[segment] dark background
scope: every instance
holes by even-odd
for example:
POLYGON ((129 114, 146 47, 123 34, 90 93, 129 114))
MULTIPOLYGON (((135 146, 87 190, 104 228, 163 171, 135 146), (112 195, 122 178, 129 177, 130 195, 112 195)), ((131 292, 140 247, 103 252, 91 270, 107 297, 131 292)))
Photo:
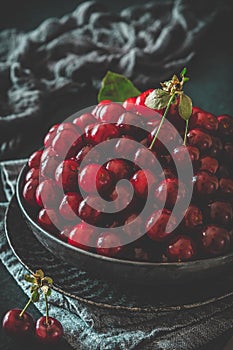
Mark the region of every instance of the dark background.
MULTIPOLYGON (((187 93, 192 97, 194 105, 197 105, 217 115, 225 113, 233 115, 233 62, 232 27, 232 20, 231 16, 226 14, 224 17, 220 18, 219 22, 212 28, 207 40, 199 44, 198 53, 188 67, 188 74, 191 80, 186 89, 187 93)), ((49 17, 59 17, 74 10, 81 1, 69 0, 64 0, 18 1, 9 0, 5 1, 0 1, 0 30, 8 28, 15 28, 22 31, 26 31, 34 29, 45 19, 49 17)), ((27 300, 24 294, 2 265, 0 263, 0 278, 1 282, 0 295, 0 314, 2 315, 9 309, 13 307, 23 307, 27 300)), ((106 4, 112 11, 117 11, 127 6, 135 4, 142 4, 142 1, 136 0, 119 0, 117 1, 103 0, 99 2, 106 4)), ((6 337, 2 332, 0 335, 0 349, 8 350, 21 349, 22 347, 6 337)), ((232 334, 227 334, 206 348, 200 350, 220 350, 232 334)), ((35 146, 33 145, 22 152, 23 156, 27 156, 34 150, 35 146)), ((38 311, 32 306, 30 310, 35 317, 39 316, 38 311)), ((65 344, 61 348, 66 349, 71 348, 65 344)), ((28 348, 32 349, 31 343, 28 348)), ((154 84, 158 85, 159 81, 154 84)))

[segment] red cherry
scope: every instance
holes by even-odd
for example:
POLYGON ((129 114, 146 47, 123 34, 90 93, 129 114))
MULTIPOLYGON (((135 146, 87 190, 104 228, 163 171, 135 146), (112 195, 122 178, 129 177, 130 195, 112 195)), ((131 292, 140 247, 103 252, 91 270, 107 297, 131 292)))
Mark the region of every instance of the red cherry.
POLYGON ((232 138, 233 134, 233 120, 231 116, 227 115, 221 115, 217 117, 219 123, 219 127, 218 129, 222 137, 232 138))
POLYGON ((141 237, 143 232, 143 220, 141 216, 136 214, 137 213, 132 213, 132 214, 128 216, 124 223, 123 229, 124 233, 125 233, 130 237, 132 242, 135 241, 141 237))
POLYGON ((101 233, 97 241, 96 248, 97 253, 103 255, 110 257, 116 257, 121 252, 123 247, 122 244, 121 240, 117 235, 110 232, 105 232, 101 233))
POLYGON ((63 328, 60 322, 56 319, 52 317, 48 317, 48 325, 46 322, 46 318, 47 317, 43 316, 37 320, 36 325, 35 335, 38 341, 42 343, 43 344, 56 344, 60 341, 63 336, 64 333, 63 328))
POLYGON ((36 198, 37 204, 41 207, 54 209, 52 208, 56 207, 57 202, 59 199, 58 190, 57 192, 57 187, 54 180, 50 179, 46 180, 45 180, 38 185, 36 192, 36 198))
POLYGON ((130 111, 135 112, 136 110, 135 103, 137 98, 135 97, 131 97, 127 99, 126 99, 123 104, 123 108, 124 107, 126 111, 130 111))
POLYGON ((125 135, 118 140, 115 146, 115 148, 114 150, 117 157, 121 157, 124 158, 126 150, 127 148, 127 153, 129 156, 133 156, 137 148, 137 146, 133 143, 132 143, 128 140, 134 140, 133 136, 125 135))
POLYGON ((34 321, 32 317, 29 313, 26 312, 25 311, 21 317, 20 314, 23 311, 19 309, 12 309, 7 312, 3 318, 2 325, 3 328, 6 333, 13 338, 16 338, 21 340, 25 340, 30 337, 32 336, 34 328, 34 321))
POLYGON ((53 125, 49 130, 47 134, 44 139, 44 147, 46 147, 46 148, 50 146, 51 146, 52 142, 54 138, 57 133, 57 130, 60 125, 61 124, 55 124, 57 125, 53 125))
POLYGON ((102 194, 108 191, 113 187, 114 179, 112 173, 103 167, 101 167, 97 164, 88 164, 81 170, 78 177, 79 185, 81 189, 88 193, 94 193, 96 189, 102 194))
POLYGON ((231 241, 230 235, 228 231, 223 228, 217 227, 219 226, 209 225, 211 226, 207 226, 201 231, 200 236, 200 243, 202 251, 206 254, 211 256, 215 256, 220 255, 225 253, 229 250, 231 241))
POLYGON ((89 145, 89 144, 85 146, 77 153, 75 160, 76 159, 79 165, 80 164, 82 163, 83 159, 85 164, 89 163, 98 162, 100 158, 100 154, 94 149, 93 145, 89 145), (92 152, 92 156, 88 155, 88 154, 91 150, 92 152))
POLYGON ((106 216, 104 213, 105 206, 101 204, 98 196, 94 196, 88 195, 87 197, 80 202, 78 213, 79 213, 79 217, 84 221, 92 225, 98 225, 103 223, 106 224, 105 220, 106 216))
POLYGON ((190 119, 190 128, 202 128, 208 131, 217 131, 218 127, 218 120, 214 115, 203 110, 200 109, 196 111, 195 110, 190 119))
POLYGON ((116 202, 114 204, 117 212, 120 211, 119 213, 120 219, 124 219, 131 211, 135 206, 135 198, 130 198, 132 197, 129 186, 129 182, 127 187, 127 184, 122 185, 120 184, 117 185, 117 189, 116 191, 116 187, 109 196, 109 199, 116 202))
POLYGON ((47 230, 52 233, 56 233, 59 227, 59 219, 57 211, 56 211, 52 209, 41 209, 38 215, 37 221, 40 226, 44 229, 47 230))
POLYGON ((87 113, 83 114, 79 117, 78 117, 73 120, 73 124, 74 124, 78 127, 81 132, 84 132, 85 128, 89 125, 95 123, 96 121, 95 117, 90 113, 87 113))
POLYGON ((79 205, 82 200, 82 196, 79 194, 75 192, 67 192, 63 198, 59 207, 59 211, 61 216, 65 219, 69 221, 73 221, 77 218, 79 205))
POLYGON ((209 154, 211 157, 218 158, 221 156, 223 148, 223 145, 221 139, 218 137, 212 136, 212 145, 209 151, 209 154))
POLYGON ((59 157, 53 149, 52 147, 47 147, 49 148, 45 149, 42 155, 41 159, 40 174, 45 178, 54 178, 55 171, 60 162, 61 161, 59 157))
POLYGON ((55 178, 57 185, 61 188, 63 188, 64 192, 70 192, 77 191, 78 189, 78 174, 79 168, 78 161, 74 159, 66 159, 57 166, 55 173, 55 178))
POLYGON ((52 142, 52 146, 56 153, 61 157, 69 157, 74 156, 77 151, 81 148, 82 140, 80 133, 75 125, 71 123, 69 123, 69 128, 65 126, 62 124, 58 127, 57 133, 52 142), (64 127, 64 129, 61 128, 64 127))
POLYGON ((167 240, 172 234, 173 229, 176 225, 176 219, 169 210, 163 209, 164 210, 159 210, 152 213, 148 219, 147 218, 146 227, 147 235, 153 240, 158 242, 162 242, 167 240), (169 220, 169 224, 168 226, 168 222, 169 220))
POLYGON ((40 166, 41 158, 43 151, 44 150, 39 150, 35 152, 29 157, 28 164, 30 168, 39 168, 40 166))
POLYGON ((91 226, 84 222, 81 222, 75 226, 71 229, 68 235, 68 243, 73 246, 77 247, 84 250, 89 250, 94 247, 96 246, 97 237, 97 233, 96 229, 92 226, 91 226))
POLYGON ((223 157, 224 164, 226 164, 231 165, 233 162, 233 144, 229 142, 228 142, 224 144, 223 157))
POLYGON ((182 146, 177 147, 173 150, 172 154, 172 158, 175 163, 176 164, 183 165, 188 163, 191 161, 194 166, 196 165, 198 161, 200 156, 200 152, 197 147, 187 146, 182 145, 182 146))
POLYGON ((228 199, 233 203, 233 180, 230 178, 221 178, 219 181, 219 190, 222 197, 228 199))
MULTIPOLYGON (((153 150, 162 153, 166 153, 166 148, 171 149, 177 148, 179 144, 179 140, 177 139, 178 135, 178 133, 176 129, 169 124, 167 123, 161 127, 158 138, 156 140, 153 146, 153 150)), ((149 135, 148 138, 148 144, 150 145, 152 141, 153 140, 158 128, 158 126, 157 125, 149 135)))
POLYGON ((160 205, 164 205, 166 209, 172 209, 174 206, 176 202, 181 202, 185 197, 187 192, 185 187, 183 183, 176 178, 167 178, 162 181, 155 190, 154 195, 158 204, 160 205), (179 191, 179 198, 178 195, 178 189, 179 191))
POLYGON ((125 110, 123 106, 121 104, 113 102, 111 102, 109 103, 101 105, 99 108, 98 107, 95 113, 97 119, 101 120, 102 122, 111 123, 116 123, 120 115, 125 112, 125 110))
POLYGON ((25 178, 26 182, 30 180, 35 180, 39 181, 39 169, 37 168, 31 168, 27 173, 25 178))
POLYGON ((230 227, 231 224, 233 219, 233 209, 231 204, 227 202, 220 201, 217 201, 213 202, 208 205, 207 214, 209 221, 212 223, 222 226, 230 227))
POLYGON ((132 184, 134 188, 135 192, 137 196, 142 198, 146 198, 151 189, 158 181, 155 176, 150 170, 146 169, 144 170, 140 170, 136 172, 133 176, 130 181, 132 184))
POLYGON ((132 112, 124 112, 118 119, 117 124, 123 134, 130 135, 134 137, 136 139, 142 139, 146 137, 148 133, 144 130, 144 123, 142 117, 132 112))
POLYGON ((156 157, 157 159, 156 153, 151 151, 146 148, 139 148, 136 152, 134 158, 134 163, 143 169, 149 168, 153 168, 154 165, 155 167, 156 161, 156 157))
POLYGON ((117 138, 119 135, 119 130, 117 126, 112 124, 103 123, 101 124, 97 124, 92 127, 92 126, 86 128, 85 131, 86 140, 91 143, 98 144, 102 142, 106 141, 113 138, 117 138))
POLYGON ((200 158, 200 170, 204 170, 208 171, 213 174, 215 174, 217 172, 219 165, 218 161, 214 158, 207 156, 200 158))
POLYGON ((215 193, 217 191, 218 187, 219 186, 217 177, 206 171, 199 171, 193 179, 194 186, 194 190, 195 194, 196 194, 202 197, 202 198, 207 195, 211 195, 215 193))
POLYGON ((194 205, 190 205, 185 212, 184 218, 183 221, 185 228, 189 229, 193 229, 203 223, 203 216, 202 212, 198 207, 194 205))
POLYGON ((202 152, 204 152, 210 149, 212 145, 212 139, 210 135, 205 132, 204 132, 199 129, 193 129, 191 130, 190 130, 187 136, 187 138, 189 145, 197 147, 202 152))
POLYGON ((36 192, 38 184, 38 180, 31 179, 24 185, 23 192, 23 196, 26 201, 30 206, 35 207, 37 206, 36 196, 36 192))
POLYGON ((127 179, 131 176, 132 172, 132 168, 129 163, 125 160, 121 159, 111 159, 105 166, 105 168, 109 171, 114 174, 116 180, 118 181, 118 180, 126 178, 127 179))
POLYGON ((167 248, 166 254, 169 260, 172 261, 186 261, 190 260, 194 258, 196 254, 196 251, 194 243, 192 239, 186 236, 178 235, 180 236, 175 237, 169 244, 167 248))
MULTIPOLYGON (((172 104, 169 109, 167 117, 168 121, 174 125, 176 129, 183 133, 185 126, 185 122, 180 116, 178 108, 178 104, 172 104)), ((164 113, 164 110, 163 111, 164 113)))

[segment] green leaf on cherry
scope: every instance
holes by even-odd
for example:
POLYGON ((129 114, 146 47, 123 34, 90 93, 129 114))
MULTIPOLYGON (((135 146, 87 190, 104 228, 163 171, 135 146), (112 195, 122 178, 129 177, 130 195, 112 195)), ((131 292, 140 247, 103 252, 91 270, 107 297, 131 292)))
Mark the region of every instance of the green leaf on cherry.
POLYGON ((36 270, 35 276, 37 276, 42 279, 43 277, 44 279, 44 272, 40 269, 38 270, 36 270))
POLYGON ((47 276, 43 278, 42 283, 47 283, 48 285, 52 285, 53 283, 53 279, 50 277, 47 276))
POLYGON ((25 281, 30 282, 28 283, 33 283, 33 285, 36 281, 35 277, 32 276, 27 274, 24 276, 25 281))
POLYGON ((108 71, 102 81, 102 85, 98 95, 98 102, 101 102, 103 100, 110 100, 114 102, 124 102, 127 98, 131 97, 135 97, 139 95, 140 91, 135 87, 131 81, 124 76, 120 74, 109 71, 108 71))
POLYGON ((190 97, 183 93, 180 96, 180 102, 179 100, 178 110, 181 117, 185 120, 189 120, 190 117, 192 113, 192 101, 190 97))
POLYGON ((146 106, 153 109, 162 109, 166 107, 168 103, 170 98, 170 94, 162 89, 156 89, 150 93, 147 97, 145 103, 146 106))
POLYGON ((39 290, 36 290, 32 293, 31 298, 33 302, 35 302, 39 301, 40 295, 38 291, 39 290))

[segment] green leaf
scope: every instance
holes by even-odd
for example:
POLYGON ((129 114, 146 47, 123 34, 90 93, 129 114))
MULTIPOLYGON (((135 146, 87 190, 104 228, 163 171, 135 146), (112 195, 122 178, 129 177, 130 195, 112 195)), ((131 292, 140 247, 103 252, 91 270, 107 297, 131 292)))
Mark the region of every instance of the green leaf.
POLYGON ((35 279, 33 276, 26 274, 24 277, 25 281, 29 282, 30 283, 35 283, 36 280, 35 279))
POLYGON ((140 91, 135 87, 131 81, 122 75, 109 71, 108 71, 102 81, 102 85, 98 95, 98 102, 101 102, 103 100, 110 100, 114 102, 122 102, 126 99, 130 97, 135 97, 139 95, 140 91))
POLYGON ((42 282, 45 283, 49 284, 50 285, 54 284, 53 283, 53 279, 51 277, 45 276, 47 277, 44 277, 42 282))
POLYGON ((180 74, 181 77, 184 77, 187 71, 187 70, 186 66, 185 68, 183 68, 182 72, 180 74))
POLYGON ((39 301, 40 295, 38 291, 39 290, 36 290, 32 293, 31 298, 33 302, 35 302, 39 301))
POLYGON ((36 290, 38 290, 38 286, 36 285, 32 285, 30 288, 30 292, 32 293, 36 290))
POLYGON ((170 94, 167 92, 161 89, 156 89, 150 93, 147 97, 145 103, 146 106, 153 109, 162 109, 166 107, 168 103, 170 98, 170 94))
POLYGON ((38 271, 37 269, 35 275, 36 275, 41 278, 45 277, 44 276, 44 272, 40 269, 38 271))
POLYGON ((183 93, 180 97, 180 101, 178 106, 178 110, 180 115, 184 120, 188 120, 190 117, 192 113, 192 101, 190 97, 183 93))

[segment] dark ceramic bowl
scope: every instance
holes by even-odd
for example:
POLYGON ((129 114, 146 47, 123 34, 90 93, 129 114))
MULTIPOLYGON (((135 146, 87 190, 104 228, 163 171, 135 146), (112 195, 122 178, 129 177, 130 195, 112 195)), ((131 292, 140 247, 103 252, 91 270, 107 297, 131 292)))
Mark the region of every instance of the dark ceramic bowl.
POLYGON ((16 195, 19 206, 24 219, 31 230, 37 238, 48 250, 68 263, 86 270, 102 278, 109 278, 118 282, 122 281, 125 282, 147 285, 164 284, 176 285, 177 284, 188 283, 219 278, 224 275, 232 272, 233 264, 233 252, 226 255, 213 258, 187 262, 167 263, 143 262, 131 261, 106 257, 93 253, 85 251, 70 245, 62 241, 43 229, 34 221, 26 205, 22 196, 22 192, 25 176, 28 170, 28 166, 24 166, 19 175, 16 188, 16 195))

